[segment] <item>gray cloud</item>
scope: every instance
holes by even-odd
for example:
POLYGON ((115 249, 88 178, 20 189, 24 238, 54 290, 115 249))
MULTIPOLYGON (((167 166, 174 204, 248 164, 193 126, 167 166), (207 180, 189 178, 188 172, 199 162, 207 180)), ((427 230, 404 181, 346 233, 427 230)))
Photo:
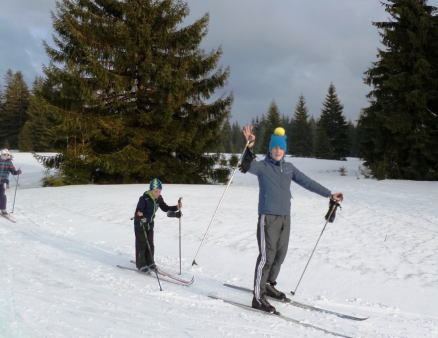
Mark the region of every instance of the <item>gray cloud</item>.
MULTIPOLYGON (((363 72, 376 60, 377 48, 381 48, 377 28, 371 25, 373 21, 387 21, 388 16, 378 0, 277 0, 273 1, 253 0, 187 0, 191 13, 184 23, 188 25, 209 11, 210 15, 209 33, 200 46, 208 51, 221 45, 224 52, 219 64, 232 67, 227 88, 217 93, 216 97, 223 92, 234 92, 235 100, 232 111, 233 119, 242 124, 249 123, 253 117, 267 113, 271 101, 275 99, 282 114, 292 115, 300 94, 304 95, 311 115, 318 117, 330 83, 335 85, 347 119, 356 120, 361 108, 368 106, 365 96, 371 88, 363 84, 363 72)), ((0 0, 0 77, 9 68, 22 71, 29 85, 36 75, 42 75, 41 65, 49 62, 41 43, 44 38, 51 44, 52 24, 50 10, 55 10, 55 0, 0 0)), ((438 6, 438 0, 430 0, 429 5, 438 6)))
POLYGON ((310 114, 318 116, 329 85, 333 81, 341 100, 345 107, 344 112, 348 119, 356 119, 361 108, 367 105, 365 94, 370 90, 362 81, 363 73, 375 58, 377 48, 380 44, 377 30, 371 25, 372 21, 386 20, 385 12, 378 2, 364 1, 292 1, 256 2, 248 0, 234 1, 222 0, 219 5, 216 1, 192 0, 188 2, 192 7, 191 19, 202 15, 202 11, 210 13, 211 17, 209 33, 203 44, 212 49, 220 40, 224 51, 222 62, 231 66, 231 74, 228 88, 233 89, 235 94, 235 102, 233 108, 233 117, 243 124, 249 122, 253 116, 266 113, 272 99, 276 100, 282 114, 292 115, 300 94, 305 95, 310 114))
POLYGON ((42 45, 42 39, 51 40, 52 28, 52 23, 50 14, 50 10, 55 8, 55 4, 53 0, 18 0, 14 1, 0 0, 0 76, 4 76, 7 70, 18 71, 22 72, 27 83, 30 86, 35 77, 42 75, 42 64, 49 62, 42 45))

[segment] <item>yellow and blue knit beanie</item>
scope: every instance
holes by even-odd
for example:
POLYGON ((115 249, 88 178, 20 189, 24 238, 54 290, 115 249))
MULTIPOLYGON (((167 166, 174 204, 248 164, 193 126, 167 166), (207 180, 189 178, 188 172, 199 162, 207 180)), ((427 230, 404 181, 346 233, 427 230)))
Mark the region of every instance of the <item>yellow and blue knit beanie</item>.
POLYGON ((270 143, 269 146, 269 152, 271 152, 274 147, 279 147, 283 149, 286 154, 287 148, 287 144, 286 140, 287 136, 285 134, 285 130, 281 127, 279 127, 275 129, 274 133, 271 137, 270 143))
POLYGON ((150 183, 150 190, 162 190, 162 184, 160 180, 156 178, 154 178, 150 183))

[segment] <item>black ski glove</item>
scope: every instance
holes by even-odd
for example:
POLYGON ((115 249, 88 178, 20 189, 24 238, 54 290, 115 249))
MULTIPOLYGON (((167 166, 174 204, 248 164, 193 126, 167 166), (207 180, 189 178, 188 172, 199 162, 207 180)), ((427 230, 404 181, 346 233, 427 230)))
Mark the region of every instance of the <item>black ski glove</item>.
POLYGON ((341 208, 340 204, 336 201, 330 198, 329 205, 329 209, 325 216, 325 218, 329 223, 333 223, 335 219, 336 215, 336 211, 337 207, 339 207, 341 208))
POLYGON ((256 157, 256 156, 251 149, 247 147, 245 154, 245 159, 244 157, 242 161, 238 166, 239 170, 243 173, 246 173, 249 169, 251 165, 251 163, 256 157))
POLYGON ((177 210, 179 211, 168 211, 167 213, 167 217, 176 218, 180 218, 182 217, 182 213, 181 210, 177 210))

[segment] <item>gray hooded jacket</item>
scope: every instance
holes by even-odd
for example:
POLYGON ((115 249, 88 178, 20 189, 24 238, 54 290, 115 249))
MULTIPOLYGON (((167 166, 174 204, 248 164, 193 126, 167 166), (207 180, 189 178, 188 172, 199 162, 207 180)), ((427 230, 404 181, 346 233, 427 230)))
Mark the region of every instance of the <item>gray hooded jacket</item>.
POLYGON ((277 162, 268 153, 263 161, 258 162, 254 160, 251 164, 250 169, 247 171, 252 174, 257 175, 260 189, 259 196, 258 213, 270 215, 286 215, 290 214, 291 208, 291 199, 292 197, 290 188, 291 180, 310 191, 316 193, 324 197, 329 197, 331 193, 328 189, 311 179, 301 172, 291 163, 287 162, 283 159, 277 162))

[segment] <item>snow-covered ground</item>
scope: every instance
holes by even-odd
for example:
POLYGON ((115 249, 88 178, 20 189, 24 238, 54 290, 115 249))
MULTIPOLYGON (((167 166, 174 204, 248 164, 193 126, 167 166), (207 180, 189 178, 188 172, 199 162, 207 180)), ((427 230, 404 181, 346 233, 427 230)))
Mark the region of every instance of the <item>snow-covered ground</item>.
MULTIPOLYGON (((191 265, 226 185, 171 185, 161 176, 164 185, 162 195, 168 204, 176 204, 179 197, 183 197, 182 240, 182 277, 195 276, 195 283, 188 288, 162 282, 162 292, 155 280, 132 271, 117 269, 116 264, 129 266, 134 256, 134 236, 131 218, 140 195, 148 189, 148 185, 70 186, 54 188, 40 188, 43 168, 27 153, 14 153, 14 164, 22 169, 13 212, 17 224, 0 217, 0 337, 293 337, 329 337, 325 333, 299 326, 274 317, 248 311, 207 297, 214 295, 250 304, 252 295, 223 287, 224 282, 251 287, 257 251, 256 235, 258 186, 256 176, 237 172, 196 260, 198 266, 191 265)), ((294 158, 287 158, 303 172, 333 191, 344 191, 345 199, 334 223, 327 226, 294 297, 298 301, 337 311, 372 317, 362 322, 355 322, 330 315, 307 311, 285 304, 273 303, 282 314, 304 322, 348 335, 374 337, 438 337, 438 182, 380 181, 365 179, 359 173, 360 160, 349 158, 347 162, 294 158), (337 170, 344 165, 348 176, 341 176, 337 170)), ((292 230, 288 254, 278 280, 278 288, 287 292, 294 290, 325 223, 324 216, 328 208, 328 201, 292 183, 292 230)), ((159 211, 156 220, 155 244, 157 264, 169 272, 179 273, 179 222, 159 211)), ((8 192, 8 211, 12 210, 16 184, 12 177, 8 192)))

